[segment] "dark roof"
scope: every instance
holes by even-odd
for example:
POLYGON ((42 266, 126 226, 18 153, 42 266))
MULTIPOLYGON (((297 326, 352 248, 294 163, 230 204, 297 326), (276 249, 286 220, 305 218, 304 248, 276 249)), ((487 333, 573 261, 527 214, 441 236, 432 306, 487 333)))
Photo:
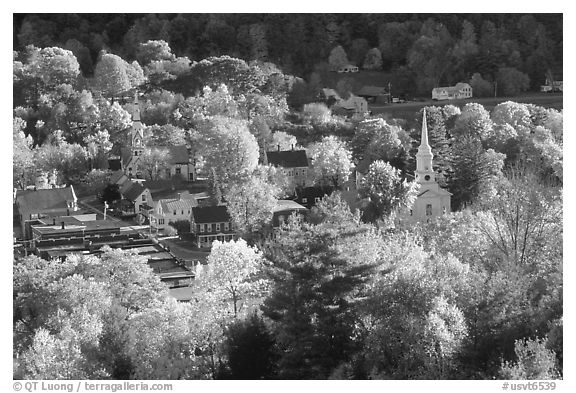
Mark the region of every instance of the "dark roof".
POLYGON ((269 164, 286 168, 303 167, 308 167, 308 161, 307 156, 305 150, 289 150, 287 151, 270 151, 266 152, 267 158, 269 164))
POLYGON ((299 199, 304 198, 308 198, 323 197, 329 195, 333 192, 333 188, 328 186, 327 187, 311 186, 313 187, 297 188, 296 192, 299 199))
POLYGON ((122 170, 121 162, 121 159, 119 158, 116 158, 112 159, 108 159, 108 169, 112 171, 122 170))
POLYGON ((63 209, 67 209, 67 201, 75 201, 75 195, 72 186, 63 188, 44 189, 18 192, 16 198, 16 202, 22 212, 24 210, 39 212, 44 210, 63 209))
POLYGON ((189 161, 189 154, 186 145, 179 145, 177 146, 169 146, 167 147, 170 154, 170 162, 173 164, 179 164, 188 163, 189 161))
POLYGON ((230 217, 228 212, 226 206, 208 206, 206 207, 193 207, 192 210, 194 221, 196 224, 206 223, 230 222, 230 217))
POLYGON ((132 156, 132 149, 128 147, 124 147, 122 148, 121 149, 121 162, 125 165, 127 165, 129 162, 132 156))
POLYGON ((357 93, 356 95, 361 96, 378 96, 387 95, 388 93, 385 87, 371 86, 363 86, 357 93))
POLYGON ((110 184, 115 184, 124 176, 124 172, 120 170, 118 170, 111 175, 110 180, 109 179, 110 184))
POLYGON ((131 183, 128 188, 124 191, 124 197, 129 200, 134 201, 144 192, 146 188, 140 184, 135 182, 129 182, 131 183))

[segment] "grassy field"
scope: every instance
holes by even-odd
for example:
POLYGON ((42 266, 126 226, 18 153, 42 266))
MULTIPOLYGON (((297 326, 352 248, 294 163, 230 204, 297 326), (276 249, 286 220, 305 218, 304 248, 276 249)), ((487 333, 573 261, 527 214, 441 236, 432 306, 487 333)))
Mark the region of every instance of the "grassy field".
POLYGON ((450 104, 461 108, 468 103, 475 102, 483 105, 489 112, 497 105, 502 102, 511 101, 523 103, 529 103, 548 108, 553 108, 559 110, 563 109, 563 94, 539 94, 535 93, 530 95, 511 97, 476 98, 444 101, 435 101, 431 100, 415 102, 410 102, 398 104, 378 105, 368 105, 373 114, 381 114, 386 118, 401 118, 409 120, 413 119, 415 113, 425 106, 442 106, 450 104))

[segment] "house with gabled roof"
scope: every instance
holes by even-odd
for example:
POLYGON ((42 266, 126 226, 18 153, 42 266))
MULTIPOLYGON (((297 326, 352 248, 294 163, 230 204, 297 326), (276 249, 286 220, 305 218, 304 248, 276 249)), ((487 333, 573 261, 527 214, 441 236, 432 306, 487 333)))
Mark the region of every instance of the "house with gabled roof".
POLYGON ((165 229, 170 223, 170 222, 185 221, 191 222, 192 214, 192 209, 198 205, 194 198, 186 198, 179 196, 178 198, 162 199, 154 202, 154 208, 151 214, 153 225, 156 229, 161 230, 165 229))
POLYGON ((148 217, 148 213, 152 208, 151 206, 153 202, 151 194, 148 188, 144 187, 141 183, 128 180, 120 188, 120 192, 122 199, 120 202, 120 211, 123 216, 137 216, 138 220, 141 221, 148 217))
POLYGON ((289 188, 294 189, 299 186, 306 186, 308 182, 308 171, 309 167, 308 158, 305 150, 293 150, 281 151, 279 145, 277 151, 266 151, 266 162, 271 165, 282 169, 288 181, 289 188))
POLYGON ((472 88, 468 83, 458 83, 454 86, 448 87, 437 87, 432 90, 432 100, 443 100, 460 99, 471 98, 473 93, 472 88))
POLYGON ((15 214, 20 222, 21 226, 22 235, 24 239, 28 239, 32 236, 31 229, 31 225, 37 223, 39 219, 52 217, 67 216, 83 213, 78 207, 77 198, 73 186, 63 188, 40 189, 34 190, 17 190, 14 204, 15 214))
POLYGON ((367 85, 362 87, 356 94, 357 96, 365 98, 368 102, 372 103, 376 103, 385 104, 391 101, 390 95, 388 91, 385 87, 367 85))
POLYGON ((192 207, 191 233, 196 236, 196 245, 201 248, 210 248, 215 240, 222 241, 229 241, 235 239, 237 235, 226 206, 220 205, 220 206, 192 207))

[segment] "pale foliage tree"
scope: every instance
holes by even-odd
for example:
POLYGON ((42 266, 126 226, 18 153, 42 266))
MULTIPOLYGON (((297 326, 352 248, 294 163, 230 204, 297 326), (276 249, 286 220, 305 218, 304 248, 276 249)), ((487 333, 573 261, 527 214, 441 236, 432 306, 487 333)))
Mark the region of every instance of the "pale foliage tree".
POLYGON ((142 153, 139 157, 138 165, 147 175, 150 180, 156 180, 171 167, 170 161, 172 160, 168 149, 160 147, 149 147, 144 149, 142 153))
POLYGON ((468 331, 463 313, 457 306, 449 304, 443 296, 439 296, 433 300, 432 308, 428 313, 426 317, 424 329, 424 338, 423 342, 425 351, 428 356, 427 363, 428 371, 432 377, 436 378, 449 375, 457 366, 454 361, 456 356, 460 353, 464 345, 464 341, 468 334, 468 331))
POLYGON ((322 125, 327 123, 331 121, 332 117, 331 110, 323 103, 310 103, 303 106, 302 114, 305 120, 310 123, 314 125, 322 125))
POLYGON ((250 246, 242 239, 225 242, 215 241, 207 261, 207 265, 199 279, 228 307, 232 307, 233 315, 237 316, 239 311, 245 306, 250 306, 246 302, 252 297, 260 297, 266 286, 266 282, 261 276, 263 261, 261 253, 255 248, 250 246))
POLYGON ((13 122, 13 179, 14 185, 23 188, 26 186, 32 174, 31 168, 33 163, 32 139, 30 135, 26 136, 23 131, 26 125, 25 121, 18 117, 14 117, 13 122))
POLYGON ((247 178, 254 170, 258 166, 259 150, 255 137, 251 134, 245 121, 222 117, 215 117, 206 121, 200 131, 204 138, 203 142, 204 148, 202 155, 205 161, 205 167, 212 172, 214 176, 218 181, 223 192, 233 183, 247 178))
POLYGON ((227 207, 233 222, 241 232, 248 234, 260 231, 271 222, 273 211, 276 205, 278 197, 281 191, 275 184, 268 182, 266 178, 257 176, 251 176, 248 180, 232 185, 226 194, 227 207))
POLYGON ((514 348, 517 360, 513 362, 504 361, 501 365, 499 373, 502 379, 511 380, 542 380, 559 379, 559 374, 556 365, 556 354, 551 350, 546 347, 547 339, 537 339, 516 340, 514 348))
POLYGON ((312 162, 312 171, 316 183, 327 183, 337 188, 347 181, 353 165, 351 159, 351 153, 346 144, 334 136, 326 136, 321 141, 314 144, 309 147, 309 156, 312 162))
POLYGON ((123 59, 116 55, 104 53, 96 65, 94 75, 94 82, 95 86, 105 97, 113 99, 128 91, 131 87, 131 82, 128 69, 128 65, 123 59))
POLYGON ((519 135, 525 136, 529 133, 531 125, 530 113, 526 105, 510 101, 498 104, 492 111, 491 117, 494 124, 502 126, 507 125, 511 126, 516 132, 519 135))
POLYGON ((481 104, 473 103, 468 103, 463 107, 461 114, 457 117, 453 131, 454 135, 466 135, 479 137, 483 142, 493 136, 493 124, 489 113, 481 104))
POLYGON ((377 48, 373 48, 369 50, 368 51, 364 60, 363 67, 364 69, 369 70, 380 70, 382 67, 382 55, 379 49, 377 48))
POLYGON ((271 139, 269 145, 269 151, 280 149, 281 151, 290 150, 294 148, 295 150, 298 145, 296 137, 283 131, 276 131, 271 134, 271 139))
POLYGON ((328 60, 328 62, 332 69, 337 70, 339 67, 347 65, 349 61, 346 53, 342 46, 338 45, 331 50, 328 60))
POLYGON ((370 166, 367 174, 362 178, 359 191, 360 196, 369 200, 370 205, 375 213, 376 219, 387 218, 396 210, 411 207, 416 199, 419 186, 416 182, 409 182, 401 178, 400 171, 384 161, 375 161, 370 166))

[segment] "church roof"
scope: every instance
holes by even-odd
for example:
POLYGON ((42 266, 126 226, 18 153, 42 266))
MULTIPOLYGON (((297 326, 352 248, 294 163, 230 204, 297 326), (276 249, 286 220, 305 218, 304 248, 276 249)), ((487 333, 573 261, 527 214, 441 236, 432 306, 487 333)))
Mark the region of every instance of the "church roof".
POLYGON ((177 146, 167 146, 168 149, 170 153, 170 163, 173 164, 181 164, 188 163, 189 161, 189 154, 186 145, 179 145, 177 146))
POLYGON ((453 194, 449 192, 444 189, 439 187, 438 190, 433 190, 429 189, 422 192, 418 194, 418 197, 420 197, 426 194, 426 197, 430 197, 447 195, 451 195, 453 194))

